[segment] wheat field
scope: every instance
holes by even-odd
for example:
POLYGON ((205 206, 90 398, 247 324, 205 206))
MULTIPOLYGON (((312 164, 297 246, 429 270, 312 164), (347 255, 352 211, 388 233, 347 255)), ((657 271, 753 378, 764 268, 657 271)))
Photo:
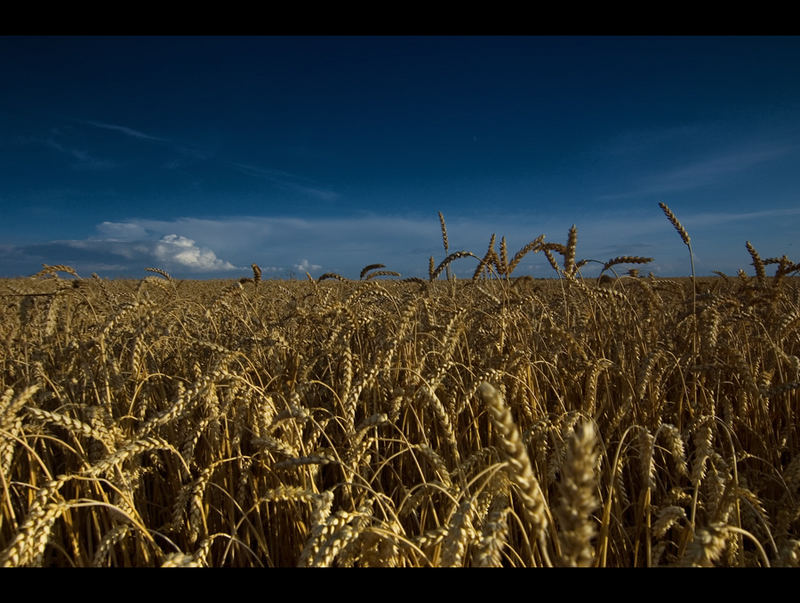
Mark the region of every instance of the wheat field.
POLYGON ((252 276, 230 281, 181 281, 154 267, 139 281, 80 277, 69 265, 46 266, 32 278, 0 280, 3 305, 0 326, 0 566, 405 567, 495 567, 800 566, 800 280, 794 276, 800 267, 787 258, 762 258, 748 241, 753 266, 732 276, 695 277, 690 236, 665 204, 661 207, 687 249, 693 277, 674 280, 641 275, 652 258, 625 256, 603 261, 601 278, 586 278, 574 226, 563 245, 538 237, 514 254, 492 236, 486 252, 450 251, 442 214, 443 260, 430 259, 427 279, 406 279, 381 264, 366 265, 357 281, 333 273, 297 281, 263 280, 255 263, 252 276), (539 254, 555 270, 550 280, 516 277, 513 272, 527 254, 539 254), (475 266, 474 278, 460 281, 450 274, 453 263, 475 266))

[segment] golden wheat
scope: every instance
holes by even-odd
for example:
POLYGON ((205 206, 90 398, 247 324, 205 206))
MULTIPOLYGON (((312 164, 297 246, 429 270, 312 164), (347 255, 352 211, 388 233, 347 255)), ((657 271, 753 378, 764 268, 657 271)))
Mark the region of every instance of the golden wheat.
MULTIPOLYGON (((444 219, 440 216, 446 258, 429 266, 427 277, 402 279, 381 264, 368 264, 353 281, 331 272, 312 280, 264 281, 255 263, 252 278, 180 282, 156 268, 139 280, 80 279, 69 266, 47 265, 33 278, 0 282, 7 303, 0 307, 0 561, 7 566, 476 566, 796 566, 800 557, 800 455, 797 410, 800 393, 800 294, 794 262, 784 255, 761 259, 750 244, 756 275, 683 279, 606 277, 618 264, 642 265, 651 258, 621 255, 606 261, 576 260, 577 227, 571 228, 565 245, 533 239, 511 257, 507 238, 492 239, 481 259, 466 251, 450 253, 444 219), (541 251, 558 279, 511 278, 524 256, 541 251), (437 279, 454 261, 471 255, 479 262, 471 280, 437 279), (599 278, 584 278, 590 262, 598 265, 599 278)), ((661 209, 691 249, 689 236, 666 205, 661 209)))

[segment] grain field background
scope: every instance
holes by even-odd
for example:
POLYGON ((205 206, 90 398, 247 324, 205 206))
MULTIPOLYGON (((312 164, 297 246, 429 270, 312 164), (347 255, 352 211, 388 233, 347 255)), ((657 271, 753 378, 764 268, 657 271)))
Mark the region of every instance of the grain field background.
MULTIPOLYGON (((237 281, 184 281, 154 267, 138 282, 80 276, 70 266, 50 265, 31 278, 3 280, 0 368, 0 566, 298 566, 489 567, 797 566, 800 562, 800 436, 797 417, 800 381, 800 267, 785 256, 765 259, 747 242, 753 265, 735 275, 670 279, 645 276, 650 258, 579 259, 578 231, 573 226, 562 245, 539 236, 517 252, 492 236, 487 250, 449 251, 445 218, 440 214, 444 255, 429 261, 428 279, 406 279, 382 264, 367 265, 356 282, 332 273, 297 281, 262 280, 259 267, 237 281), (538 254, 555 269, 551 280, 518 277, 514 271, 527 254, 538 254), (473 279, 458 280, 449 273, 454 262, 476 266, 473 279), (600 278, 583 277, 582 269, 596 261, 603 266, 600 278)), ((687 267, 694 271, 690 236, 665 204, 661 207, 687 251, 687 267)))

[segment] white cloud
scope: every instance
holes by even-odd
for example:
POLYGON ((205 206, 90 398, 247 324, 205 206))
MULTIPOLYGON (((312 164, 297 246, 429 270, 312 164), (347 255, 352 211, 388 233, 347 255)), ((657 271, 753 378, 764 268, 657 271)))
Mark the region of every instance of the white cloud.
MULTIPOLYGON (((193 274, 226 272, 244 269, 226 260, 222 259, 209 247, 200 245, 192 238, 172 232, 166 234, 137 221, 127 222, 103 222, 96 227, 98 234, 84 240, 56 241, 38 246, 43 249, 70 249, 86 262, 103 263, 111 256, 121 257, 129 261, 129 270, 135 272, 155 263, 160 267, 164 267, 178 271, 182 270, 193 274)), ((107 264, 115 270, 122 270, 123 266, 116 264, 107 264)), ((177 225, 172 223, 173 228, 177 225)))
POLYGON ((170 234, 163 237, 153 248, 153 254, 156 259, 167 264, 176 264, 194 271, 203 272, 237 270, 236 266, 226 261, 220 260, 213 251, 207 248, 198 247, 194 240, 175 234, 170 234))
POLYGON ((295 264, 294 266, 298 271, 305 272, 313 272, 321 269, 322 266, 308 263, 310 262, 306 259, 302 259, 299 264, 295 264))

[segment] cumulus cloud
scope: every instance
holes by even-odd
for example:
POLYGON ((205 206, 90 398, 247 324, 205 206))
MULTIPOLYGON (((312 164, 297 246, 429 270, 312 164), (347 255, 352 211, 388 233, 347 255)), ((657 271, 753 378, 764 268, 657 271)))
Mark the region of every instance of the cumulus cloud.
POLYGON ((175 230, 176 223, 171 223, 172 232, 161 232, 137 221, 121 222, 104 222, 96 226, 96 234, 85 239, 52 241, 18 246, 9 246, 0 263, 0 273, 14 275, 35 272, 42 263, 70 265, 80 273, 95 272, 128 277, 138 275, 147 267, 154 266, 166 269, 180 278, 222 277, 232 272, 249 270, 219 256, 211 244, 198 243, 204 239, 178 234, 175 230))
POLYGON ((220 260, 213 251, 207 248, 198 247, 194 240, 175 234, 170 234, 163 237, 153 248, 153 254, 157 260, 168 265, 175 264, 193 271, 204 272, 237 270, 236 266, 226 261, 220 260))
POLYGON ((314 264, 310 264, 307 259, 302 259, 300 263, 293 265, 297 270, 303 272, 308 272, 310 273, 321 269, 322 266, 314 264))

